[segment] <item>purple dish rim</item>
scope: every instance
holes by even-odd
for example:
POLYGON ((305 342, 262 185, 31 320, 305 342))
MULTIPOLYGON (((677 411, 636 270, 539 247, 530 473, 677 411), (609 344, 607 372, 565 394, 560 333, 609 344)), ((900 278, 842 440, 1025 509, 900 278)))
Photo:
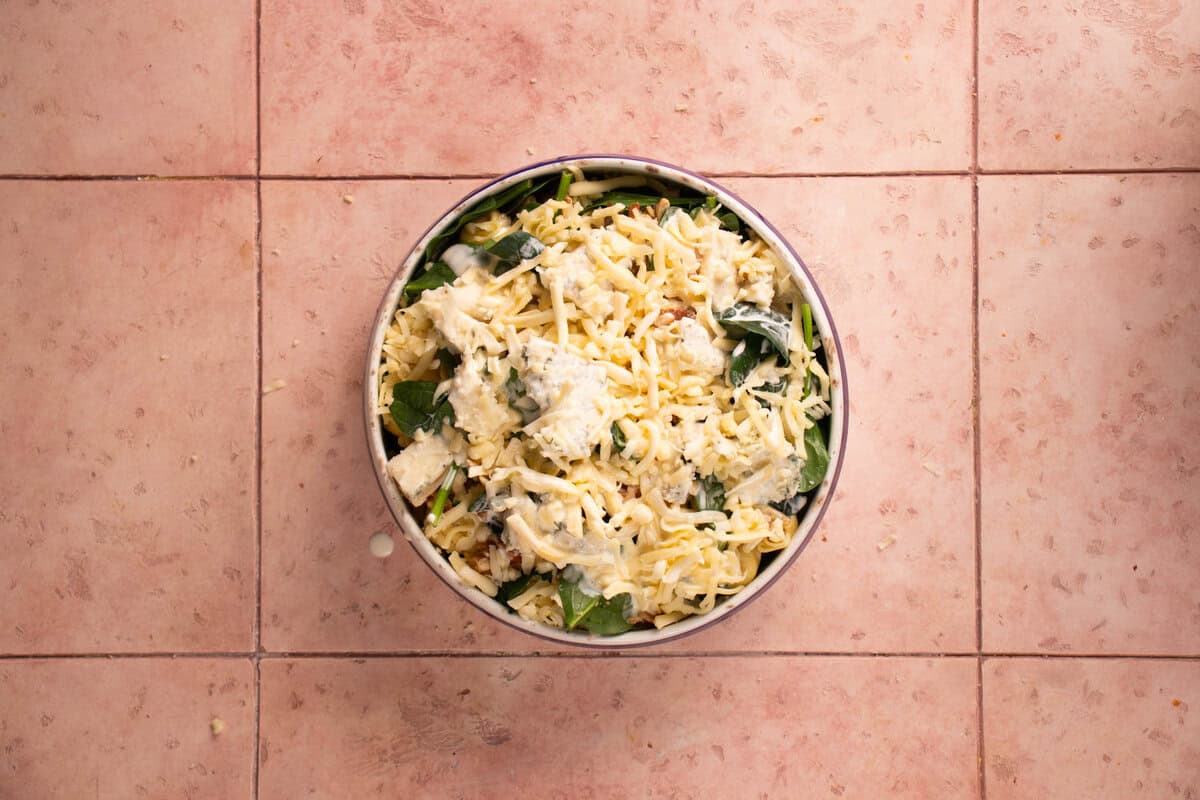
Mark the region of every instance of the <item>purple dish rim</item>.
POLYGON ((678 165, 646 157, 612 154, 585 154, 547 159, 512 170, 487 182, 465 195, 423 232, 395 272, 377 310, 368 349, 363 393, 364 407, 364 430, 375 478, 392 515, 408 543, 448 588, 459 598, 508 627, 549 642, 596 650, 625 650, 680 640, 705 630, 734 615, 774 585, 785 572, 792 567, 816 533, 832 501, 842 469, 848 439, 849 395, 841 341, 827 301, 806 264, 778 229, 741 197, 713 180, 678 165), (800 289, 817 305, 818 329, 825 344, 834 391, 830 451, 832 468, 799 524, 809 526, 802 539, 781 551, 779 557, 737 594, 726 597, 711 613, 690 617, 660 629, 638 629, 614 636, 563 631, 527 621, 511 612, 501 602, 462 582, 433 544, 424 535, 411 510, 387 475, 381 425, 376 411, 378 374, 383 335, 398 304, 399 294, 431 237, 488 194, 524 179, 557 171, 572 165, 587 170, 604 169, 616 172, 647 173, 676 184, 681 182, 664 172, 673 172, 690 179, 691 188, 712 189, 719 199, 733 199, 733 204, 723 203, 759 234, 780 248, 805 279, 800 289))

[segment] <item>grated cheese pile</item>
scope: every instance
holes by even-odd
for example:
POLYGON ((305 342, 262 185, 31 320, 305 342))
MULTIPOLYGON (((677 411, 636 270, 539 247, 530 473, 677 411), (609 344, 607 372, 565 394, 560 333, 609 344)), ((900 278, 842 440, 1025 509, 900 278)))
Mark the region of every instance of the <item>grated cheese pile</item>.
MULTIPOLYGON (((829 412, 830 380, 801 335, 800 294, 784 264, 764 242, 722 229, 715 209, 663 214, 619 204, 586 212, 577 199, 551 200, 511 217, 495 212, 463 227, 462 242, 479 245, 524 230, 545 244, 544 251, 497 276, 482 265, 468 265, 453 283, 425 291, 416 302, 398 310, 385 338, 378 410, 403 447, 388 470, 414 507, 429 501, 452 463, 460 465, 446 510, 425 532, 465 582, 494 597, 503 585, 530 573, 569 574, 606 599, 629 593, 636 621, 662 626, 712 609, 720 596, 736 594, 756 576, 763 554, 787 547, 797 528, 796 519, 769 506, 787 499, 805 459, 804 432, 829 412), (737 388, 729 383, 730 354, 736 344, 714 315, 736 303, 752 304, 791 316, 789 365, 766 359, 737 388), (405 437, 387 414, 396 382, 435 379, 453 407, 455 422, 436 433, 405 437), (725 510, 697 510, 694 499, 705 477, 717 478, 725 490, 725 510), (450 377, 443 373, 439 350, 456 353, 462 360, 450 377), (524 389, 524 400, 513 403, 513 376, 524 389)), ((508 604, 525 619, 563 627, 563 607, 552 579, 530 581, 508 604)))

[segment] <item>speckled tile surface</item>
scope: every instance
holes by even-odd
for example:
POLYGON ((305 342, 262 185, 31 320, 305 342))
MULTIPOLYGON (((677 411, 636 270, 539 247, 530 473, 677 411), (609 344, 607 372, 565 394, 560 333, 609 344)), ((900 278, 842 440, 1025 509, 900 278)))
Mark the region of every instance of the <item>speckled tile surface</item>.
POLYGON ((685 659, 622 658, 507 658, 266 661, 263 665, 259 797, 277 799, 318 795, 329 785, 355 797, 422 796, 486 800, 505 798, 519 785, 521 793, 541 797, 865 797, 976 797, 975 659, 809 659, 789 657, 685 659))
POLYGON ((1071 797, 1119 800, 1138 797, 1186 798, 1200 793, 1200 736, 1193 713, 1200 684, 1200 664, 1193 661, 1109 659, 1042 660, 1038 659, 989 659, 984 666, 985 746, 988 798, 1071 797))
POLYGON ((984 177, 980 186, 980 316, 984 646, 991 652, 1200 653, 1200 553, 1193 542, 1200 502, 1200 289, 1196 268, 1200 255, 1200 175, 984 177))
POLYGON ((0 6, 0 572, 0 800, 35 798, 547 797, 552 798, 1200 797, 1200 755, 1191 714, 1200 693, 1200 601, 1194 518, 1200 511, 1200 5, 1176 0, 841 2, 489 3, 353 0, 336 3, 29 0, 0 6), (456 598, 399 538, 388 559, 369 554, 372 533, 396 533, 370 472, 359 405, 367 332, 386 282, 422 229, 486 176, 557 154, 628 151, 716 175, 776 223, 810 266, 830 302, 845 345, 852 410, 848 458, 833 506, 811 547, 773 588, 727 623, 662 648, 581 656, 504 628, 456 598))

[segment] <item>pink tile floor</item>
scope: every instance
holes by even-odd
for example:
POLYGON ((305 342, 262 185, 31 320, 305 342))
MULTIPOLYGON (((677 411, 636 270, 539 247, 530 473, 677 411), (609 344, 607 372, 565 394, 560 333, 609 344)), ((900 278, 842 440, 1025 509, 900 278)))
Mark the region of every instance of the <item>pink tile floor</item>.
POLYGON ((0 610, 0 798, 847 798, 1200 798, 1200 578, 1200 3, 1171 0, 927 0, 923 3, 459 2, 237 0, 0 3, 0 610), (634 152, 683 164, 725 181, 781 227, 826 289, 846 346, 853 410, 849 460, 822 534, 783 580, 739 617, 674 645, 622 655, 558 650, 500 627, 455 599, 403 545, 386 561, 368 555, 368 536, 393 527, 370 474, 357 410, 368 320, 391 273, 426 224, 483 177, 558 153, 634 152))

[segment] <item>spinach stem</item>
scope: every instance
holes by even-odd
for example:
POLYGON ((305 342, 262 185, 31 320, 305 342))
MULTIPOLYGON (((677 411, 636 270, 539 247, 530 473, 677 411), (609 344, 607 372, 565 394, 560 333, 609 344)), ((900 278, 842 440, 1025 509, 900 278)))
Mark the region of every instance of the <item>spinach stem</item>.
POLYGON ((556 201, 562 201, 566 199, 568 195, 568 190, 573 178, 572 173, 566 170, 561 173, 555 197, 556 201))
POLYGON ((437 525, 440 519, 454 479, 458 470, 457 464, 451 463, 435 497, 427 519, 428 524, 432 527, 437 525))
MULTIPOLYGON (((813 337, 813 329, 812 310, 809 304, 805 303, 801 305, 802 324, 805 346, 810 358, 812 357, 813 337)), ((805 375, 805 381, 804 388, 806 394, 809 391, 811 379, 811 373, 810 369, 806 364, 805 375)))

